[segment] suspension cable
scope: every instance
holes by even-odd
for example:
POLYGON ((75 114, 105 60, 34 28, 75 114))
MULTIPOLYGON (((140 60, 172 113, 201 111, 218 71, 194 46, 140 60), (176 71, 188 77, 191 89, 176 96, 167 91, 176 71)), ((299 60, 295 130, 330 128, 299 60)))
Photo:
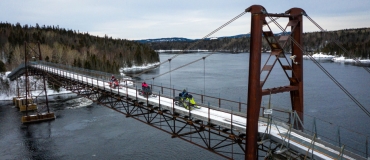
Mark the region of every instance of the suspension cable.
MULTIPOLYGON (((151 78, 153 78, 153 79, 164 75, 176 70, 184 67, 199 61, 208 57, 214 54, 215 53, 214 51, 210 53, 203 57, 199 59, 197 59, 184 65, 183 65, 172 70, 170 68, 170 70, 166 72, 161 74, 151 78)), ((276 20, 280 18, 281 17, 278 17, 274 18, 274 19, 268 22, 266 22, 268 23, 263 25, 266 25, 270 23, 274 21, 273 20, 276 20)), ((221 50, 225 48, 230 45, 232 44, 229 44, 220 48, 217 49, 220 50, 221 50)), ((171 61, 173 57, 171 57, 171 58, 166 61, 171 61)), ((140 75, 146 72, 141 72, 143 73, 139 73, 140 75)), ((249 34, 250 34, 250 32, 246 33, 249 34)), ((235 43, 235 42, 236 41, 232 42, 235 43)), ((146 78, 145 80, 147 80, 146 78)), ((205 71, 205 68, 204 69, 205 71)))
MULTIPOLYGON (((217 32, 231 23, 241 17, 245 14, 248 13, 244 11, 238 15, 221 26, 211 32, 205 36, 201 39, 197 41, 185 49, 185 50, 189 50, 190 49, 196 45, 212 35, 217 32)), ((154 69, 155 68, 152 68, 144 70, 143 71, 137 74, 134 74, 133 77, 137 77, 149 71, 154 69)), ((181 51, 181 52, 177 54, 170 58, 171 60, 175 58, 181 54, 183 54, 184 50, 181 51)), ((164 61, 157 65, 159 66, 167 62, 169 62, 169 60, 165 60, 167 61, 164 61)))
POLYGON ((202 57, 203 61, 203 74, 204 82, 203 83, 204 87, 203 85, 204 91, 203 95, 205 95, 205 81, 206 83, 205 74, 206 76, 205 69, 205 58, 207 57, 202 57))
MULTIPOLYGON (((171 89, 172 85, 172 81, 171 72, 170 75, 170 87, 169 85, 170 91, 170 97, 172 94, 172 87, 171 89)), ((168 59, 169 65, 169 70, 171 70, 171 59, 168 59)), ((155 79, 155 77, 152 77, 152 79, 155 79)))
POLYGON ((344 93, 350 98, 370 117, 370 113, 359 101, 358 102, 356 98, 352 96, 353 95, 339 83, 321 64, 319 64, 319 62, 310 55, 307 56, 324 72, 343 92, 346 92, 344 93))
MULTIPOLYGON (((311 56, 312 55, 307 54, 308 57, 331 79, 345 94, 347 94, 348 97, 357 104, 358 107, 363 110, 363 112, 369 116, 370 118, 370 113, 356 98, 352 96, 353 95, 339 83, 324 67, 315 59, 311 56)), ((300 44, 297 42, 289 35, 289 39, 303 52, 305 52, 300 44)), ((279 24, 274 20, 273 20, 276 25, 281 29, 282 29, 283 33, 285 32, 279 24)), ((269 15, 270 19, 272 18, 269 15)))
MULTIPOLYGON (((348 54, 349 56, 354 57, 352 53, 347 50, 341 45, 338 42, 338 40, 334 40, 334 43, 341 48, 344 52, 348 54)), ((325 30, 318 24, 306 14, 305 15, 313 24, 319 28, 322 32, 327 33, 327 31, 325 30)), ((359 66, 360 64, 365 70, 370 73, 370 69, 363 65, 361 65, 362 64, 360 60, 356 59, 354 59, 358 64, 359 62, 359 66)))
MULTIPOLYGON (((185 67, 199 61, 204 59, 214 54, 215 53, 217 53, 213 51, 213 52, 210 53, 206 55, 205 56, 190 62, 176 68, 163 73, 158 75, 154 77, 151 78, 156 78, 164 75, 177 70, 181 68, 185 67)), ((231 41, 233 42, 220 48, 217 49, 222 50, 227 47, 237 42, 235 41, 231 41)), ((145 80, 147 80, 146 78, 145 80)))
POLYGON ((183 65, 176 68, 163 73, 158 75, 154 77, 151 78, 156 78, 172 72, 179 69, 187 66, 194 63, 204 59, 214 54, 216 52, 212 52, 212 53, 207 55, 203 57, 188 63, 183 65))
MULTIPOLYGON (((158 75, 154 77, 151 78, 156 78, 164 75, 179 69, 187 66, 199 61, 208 57, 214 54, 215 53, 217 53, 213 51, 213 52, 210 53, 205 56, 200 58, 188 63, 178 67, 172 70, 170 70, 164 73, 158 75)), ((222 50, 227 47, 236 42, 234 41, 231 42, 233 43, 224 46, 220 48, 218 48, 218 50, 222 50)), ((274 21, 272 20, 273 21, 269 21, 267 24, 271 23, 272 22, 274 21)), ((170 61, 173 59, 169 59, 166 61, 170 61)), ((278 17, 274 19, 275 20, 279 18, 280 17, 278 17)), ((246 33, 248 34, 251 32, 246 33)), ((146 78, 145 80, 147 80, 146 78)))
MULTIPOLYGON (((288 37, 291 39, 292 39, 290 35, 291 34, 288 34, 286 33, 286 27, 285 29, 278 23, 277 23, 276 19, 273 19, 270 15, 266 15, 270 18, 270 22, 272 22, 281 29, 283 33, 282 35, 283 35, 287 34, 288 37)), ((285 58, 291 68, 293 65, 294 64, 290 65, 290 64, 288 60, 288 59, 285 58)), ((267 25, 270 31, 272 31, 269 25, 267 25)), ((294 70, 292 70, 292 74, 294 74, 295 76, 296 72, 295 74, 294 70)), ((283 72, 287 75, 285 76, 288 76, 289 77, 286 71, 283 72)), ((288 42, 285 42, 283 47, 285 47, 285 44, 288 42)), ((281 65, 280 59, 279 62, 281 65)), ((284 52, 284 48, 282 48, 283 50, 284 52)), ((284 55, 285 57, 285 54, 284 55)))

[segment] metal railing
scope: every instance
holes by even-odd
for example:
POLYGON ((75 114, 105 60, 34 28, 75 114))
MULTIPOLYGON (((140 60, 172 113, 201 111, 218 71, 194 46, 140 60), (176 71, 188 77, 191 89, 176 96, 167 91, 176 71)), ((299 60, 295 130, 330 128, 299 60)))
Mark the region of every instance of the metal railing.
MULTIPOLYGON (((316 118, 306 114, 304 114, 304 124, 301 124, 303 128, 301 132, 310 136, 312 136, 312 147, 315 148, 315 141, 324 141, 338 147, 341 154, 348 152, 348 151, 364 157, 369 157, 369 136, 350 130, 316 118)), ((232 116, 235 115, 246 117, 247 108, 247 104, 239 101, 240 102, 215 97, 197 93, 187 92, 192 95, 199 106, 228 113, 232 116)), ((67 73, 71 74, 74 76, 82 76, 91 79, 91 82, 82 80, 80 82, 92 85, 92 86, 97 85, 98 81, 107 81, 111 78, 112 74, 103 72, 58 64, 41 61, 30 62, 30 65, 43 65, 43 68, 47 66, 49 70, 54 70, 53 73, 58 73, 62 76, 67 73)), ((260 116, 262 118, 271 118, 271 122, 278 122, 287 124, 289 126, 293 126, 301 122, 297 119, 298 117, 296 112, 283 109, 275 108, 273 110, 274 114, 270 117, 264 114, 265 107, 261 107, 260 116)), ((156 85, 150 84, 153 93, 161 97, 173 98, 183 91, 182 90, 156 85)), ((122 82, 129 88, 137 90, 139 85, 141 89, 141 82, 128 79, 129 77, 115 74, 114 76, 122 82), (126 83, 128 82, 132 82, 131 86, 126 83)))
POLYGON ((348 151, 352 152, 364 157, 369 157, 369 136, 358 132, 353 130, 348 129, 323 120, 307 114, 304 114, 304 128, 302 131, 307 134, 313 136, 318 139, 329 143, 334 145, 338 147, 344 147, 343 152, 348 151))

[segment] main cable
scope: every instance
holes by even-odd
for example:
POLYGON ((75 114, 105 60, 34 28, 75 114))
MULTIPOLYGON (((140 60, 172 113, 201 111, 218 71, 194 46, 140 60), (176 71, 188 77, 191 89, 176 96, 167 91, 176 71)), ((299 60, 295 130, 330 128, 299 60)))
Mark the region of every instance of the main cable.
MULTIPOLYGON (((361 110, 370 117, 370 113, 355 97, 346 89, 324 68, 319 62, 310 55, 306 53, 307 56, 330 78, 345 94, 360 107, 361 110)), ((297 42, 289 35, 290 40, 303 52, 305 52, 300 44, 297 42)), ((283 33, 285 32, 282 28, 277 22, 273 20, 276 25, 283 31, 283 33)), ((269 15, 270 19, 272 18, 269 15)), ((320 28, 322 29, 321 26, 320 28)))
MULTIPOLYGON (((183 54, 183 52, 190 49, 199 43, 203 41, 210 36, 217 32, 231 23, 241 17, 245 14, 248 13, 244 11, 238 15, 224 24, 219 27, 208 34, 201 39, 197 41, 185 49, 183 50, 179 53, 170 58, 169 59, 158 64, 157 66, 159 66, 167 62, 169 62, 169 60, 171 60, 175 58, 181 54, 183 54)), ((154 69, 155 68, 152 68, 144 70, 143 71, 137 74, 134 74, 133 77, 137 77, 149 71, 154 69)))
MULTIPOLYGON (((341 45, 338 42, 338 40, 334 40, 334 43, 338 46, 346 53, 349 55, 351 56, 349 57, 354 57, 352 53, 347 50, 341 45)), ((311 18, 306 14, 305 15, 313 24, 319 28, 322 32, 327 33, 327 31, 325 30, 311 18)), ((369 73, 370 73, 370 69, 363 65, 362 65, 365 70, 369 73)), ((357 60, 359 59, 353 59, 358 63, 359 63, 360 66, 362 64, 361 61, 357 60)))
MULTIPOLYGON (((210 53, 203 57, 199 59, 197 59, 184 65, 178 67, 174 69, 161 74, 151 78, 145 79, 146 80, 152 79, 162 76, 171 72, 179 69, 194 63, 206 58, 214 54, 215 53, 214 51, 210 53)), ((227 45, 220 48, 217 49, 220 50, 221 50, 229 46, 233 43, 235 43, 235 41, 232 41, 232 43, 227 45)), ((271 21, 267 22, 268 23, 263 25, 265 25, 269 24, 269 23, 273 22, 273 20, 276 20, 280 18, 281 17, 277 17, 272 20, 271 21)), ((173 57, 176 57, 174 56, 169 59, 165 61, 167 61, 167 62, 171 61, 173 57)), ((251 32, 247 33, 247 34, 251 34, 249 33, 251 32)), ((142 74, 144 73, 140 73, 140 75, 142 74)), ((238 17, 237 15, 238 19, 240 16, 238 17)), ((229 22, 231 23, 230 20, 229 22)), ((206 35, 205 37, 207 37, 206 35)))

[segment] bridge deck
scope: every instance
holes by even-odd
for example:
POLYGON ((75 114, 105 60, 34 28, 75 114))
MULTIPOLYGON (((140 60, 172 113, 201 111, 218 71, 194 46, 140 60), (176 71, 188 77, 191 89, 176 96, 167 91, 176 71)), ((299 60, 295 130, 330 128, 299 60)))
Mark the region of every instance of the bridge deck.
MULTIPOLYGON (((37 64, 31 66, 48 72, 50 73, 62 75, 76 81, 84 82, 92 87, 96 87, 100 89, 115 93, 120 95, 129 97, 145 104, 150 104, 154 106, 158 106, 162 109, 165 109, 173 111, 182 115, 190 115, 195 119, 197 119, 214 124, 237 131, 242 133, 246 133, 246 122, 247 120, 245 116, 236 115, 231 112, 224 112, 211 107, 203 106, 199 109, 194 109, 190 111, 182 107, 175 105, 172 98, 163 96, 159 97, 151 97, 147 98, 142 96, 139 96, 137 90, 132 86, 124 86, 119 89, 113 89, 109 87, 109 83, 103 80, 79 74, 73 72, 44 65, 37 64)), ((285 144, 284 148, 289 148, 293 150, 309 157, 313 157, 316 159, 337 159, 341 157, 340 148, 325 142, 318 140, 314 140, 313 136, 310 136, 302 132, 289 128, 288 124, 281 122, 275 122, 270 126, 269 139, 271 140, 285 144)), ((266 118, 260 117, 259 125, 259 133, 262 134, 266 131, 268 124, 266 118)), ((343 159, 365 159, 365 158, 351 152, 347 151, 343 155, 343 159)), ((284 150, 277 150, 277 152, 282 151, 284 150)))

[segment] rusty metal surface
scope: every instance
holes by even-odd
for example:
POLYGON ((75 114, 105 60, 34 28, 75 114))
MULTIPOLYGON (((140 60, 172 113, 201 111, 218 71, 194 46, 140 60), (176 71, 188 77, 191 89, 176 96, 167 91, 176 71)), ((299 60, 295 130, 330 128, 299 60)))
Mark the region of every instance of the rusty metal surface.
POLYGON ((257 144, 258 132, 258 117, 261 104, 261 98, 262 98, 260 81, 261 59, 262 35, 262 27, 265 20, 265 15, 262 13, 265 9, 261 6, 256 5, 249 7, 246 11, 251 11, 251 39, 250 44, 251 48, 250 54, 249 69, 248 92, 247 103, 248 107, 247 112, 247 120, 246 125, 247 123, 246 129, 247 127, 246 133, 247 141, 246 139, 245 158, 246 160, 257 159, 257 152, 258 148, 257 144))
MULTIPOLYGON (((290 85, 298 87, 298 90, 292 91, 290 93, 292 106, 292 110, 293 110, 297 111, 300 119, 304 122, 303 115, 304 111, 303 86, 303 52, 297 44, 293 43, 292 44, 292 56, 296 56, 295 60, 297 63, 292 66, 292 78, 299 80, 296 82, 291 82, 290 85)), ((292 8, 286 12, 293 16, 289 18, 289 21, 293 23, 293 21, 296 25, 291 27, 294 41, 298 43, 301 46, 303 46, 303 22, 302 15, 305 11, 299 8, 292 8)), ((303 127, 301 126, 297 126, 299 127, 295 129, 300 129, 303 127)))
POLYGON ((262 95, 266 95, 280 93, 285 92, 296 91, 300 88, 297 86, 282 86, 280 87, 271 88, 263 89, 262 91, 262 95))
MULTIPOLYGON (((247 137, 245 153, 245 159, 257 159, 257 151, 258 113, 260 109, 261 101, 263 95, 268 95, 274 93, 290 92, 291 98, 292 110, 295 110, 300 113, 299 116, 303 121, 303 53, 297 45, 303 45, 302 34, 303 29, 302 22, 302 14, 305 12, 299 8, 292 8, 284 13, 278 14, 267 13, 264 7, 258 5, 254 5, 246 9, 246 12, 251 12, 251 36, 250 47, 251 45, 249 68, 248 95, 247 106, 248 104, 247 115, 247 137), (271 37, 275 38, 273 32, 264 32, 262 28, 266 21, 265 19, 268 15, 269 18, 274 17, 285 17, 289 18, 289 22, 287 26, 291 27, 293 38, 298 44, 292 44, 292 56, 296 56, 293 62, 298 62, 296 63, 292 63, 292 68, 283 65, 279 59, 279 64, 283 66, 284 71, 292 69, 292 77, 287 77, 291 85, 281 87, 266 89, 261 89, 268 76, 266 76, 264 81, 261 81, 260 72, 265 71, 270 71, 274 65, 265 65, 263 70, 261 70, 261 57, 262 35, 264 35, 272 50, 277 49, 283 53, 283 48, 277 43, 270 42, 267 37, 271 37)), ((284 37, 285 41, 289 39, 288 37, 284 37)), ((276 60, 272 63, 275 64, 276 60)), ((278 60, 278 56, 275 58, 278 60)), ((297 127, 301 129, 301 126, 297 127)))
POLYGON ((214 124, 210 120, 206 121, 193 119, 190 113, 185 115, 179 113, 175 110, 171 110, 163 109, 160 104, 158 106, 154 106, 138 99, 138 93, 134 98, 124 94, 117 94, 117 92, 107 88, 100 88, 89 82, 78 80, 68 77, 62 73, 53 71, 53 73, 46 73, 42 69, 31 67, 30 68, 34 73, 39 72, 45 75, 50 83, 58 85, 66 89, 91 100, 98 104, 114 110, 125 115, 163 131, 169 134, 174 138, 178 138, 214 153, 224 158, 229 159, 238 155, 242 155, 244 150, 245 134, 237 131, 214 124))

